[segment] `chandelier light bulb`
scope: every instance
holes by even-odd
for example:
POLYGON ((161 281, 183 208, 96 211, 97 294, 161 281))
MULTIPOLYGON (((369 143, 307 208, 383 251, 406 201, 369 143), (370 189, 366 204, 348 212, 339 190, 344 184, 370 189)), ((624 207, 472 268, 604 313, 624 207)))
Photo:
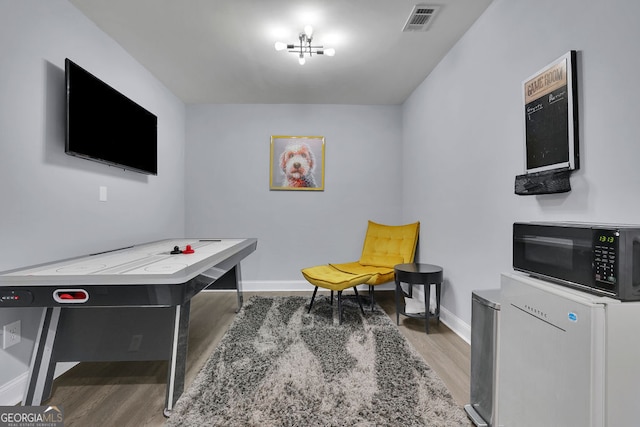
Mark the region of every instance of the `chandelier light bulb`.
POLYGON ((308 25, 304 27, 304 32, 308 38, 311 38, 312 36, 313 30, 312 26, 308 25))
POLYGON ((335 56, 335 48, 330 48, 324 49, 323 45, 313 45, 312 40, 313 28, 309 25, 304 27, 303 32, 298 34, 298 41, 294 43, 288 44, 279 41, 274 43, 275 50, 280 51, 286 50, 290 53, 297 54, 299 64, 303 66, 306 62, 306 56, 311 57, 315 55, 335 56))

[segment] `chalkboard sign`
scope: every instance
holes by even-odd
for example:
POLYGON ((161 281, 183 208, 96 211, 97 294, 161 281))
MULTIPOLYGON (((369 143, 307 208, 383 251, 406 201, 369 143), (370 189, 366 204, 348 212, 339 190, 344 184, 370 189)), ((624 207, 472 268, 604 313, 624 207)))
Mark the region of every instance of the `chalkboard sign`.
POLYGON ((527 173, 532 173, 558 169, 566 169, 573 170, 579 168, 578 136, 578 120, 576 96, 577 91, 576 76, 576 51, 571 51, 524 81, 523 87, 525 129, 525 168, 527 173))

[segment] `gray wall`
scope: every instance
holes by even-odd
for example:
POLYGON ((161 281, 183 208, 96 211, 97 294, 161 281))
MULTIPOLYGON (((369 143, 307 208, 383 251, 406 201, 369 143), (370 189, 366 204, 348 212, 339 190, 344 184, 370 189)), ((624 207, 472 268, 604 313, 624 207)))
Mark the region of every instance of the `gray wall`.
MULTIPOLYGON (((0 271, 129 245, 184 234, 184 162, 185 106, 117 44, 65 0, 0 0, 0 155, 0 271), (64 155, 65 119, 64 57, 70 58, 158 116, 159 172, 158 177, 149 177, 64 155), (99 186, 107 186, 108 202, 99 202, 99 186)), ((23 342, 0 353, 0 398, 8 393, 7 385, 26 373, 41 309, 1 309, 0 327, 17 319, 22 321, 23 342)))
MULTIPOLYGON (((0 270, 42 262, 174 235, 259 237, 258 250, 243 263, 244 280, 264 289, 283 287, 308 289, 298 270, 304 266, 358 258, 367 218, 383 222, 421 221, 420 261, 444 265, 446 282, 442 313, 460 334, 469 334, 471 290, 498 287, 500 272, 511 270, 511 223, 518 220, 568 220, 639 223, 640 203, 635 191, 640 181, 637 119, 639 115, 637 78, 640 2, 614 0, 602 5, 575 0, 554 1, 496 0, 403 106, 259 105, 213 105, 185 107, 125 52, 64 0, 0 0, 0 51, 3 55, 0 70, 0 235, 2 239, 0 270), (70 57, 159 115, 160 176, 146 177, 63 155, 63 58, 70 57), (518 197, 513 194, 514 177, 523 172, 522 80, 572 48, 580 51, 579 74, 582 168, 572 178, 573 192, 562 195, 518 197), (326 136, 326 179, 324 192, 269 191, 269 136, 282 134, 326 136), (109 188, 109 202, 98 203, 98 186, 109 188)), ((25 372, 30 347, 28 342, 0 353, 0 386, 25 372)), ((0 311, 0 326, 21 316, 29 331, 36 316, 27 310, 0 311)))
POLYGON ((245 288, 275 289, 288 288, 306 290, 310 287, 301 276, 300 268, 331 262, 345 262, 359 259, 368 218, 377 222, 396 223, 401 219, 401 106, 289 105, 192 105, 187 107, 186 190, 186 231, 189 236, 258 237, 258 250, 243 262, 243 279, 247 281, 245 288), (270 191, 269 184, 270 139, 271 135, 325 136, 325 191, 270 191))
POLYGON ((533 3, 523 0, 495 0, 490 7, 403 106, 404 153, 403 202, 405 217, 418 217, 422 222, 420 259, 444 265, 447 284, 443 301, 444 308, 466 323, 470 323, 470 295, 473 289, 499 288, 499 273, 511 270, 511 226, 514 221, 536 220, 640 223, 640 169, 637 164, 640 153, 638 120, 640 116, 638 74, 640 66, 637 43, 640 38, 640 1, 618 0, 601 4, 576 0, 539 0, 533 3), (514 196, 514 177, 524 172, 522 81, 572 48, 579 51, 578 69, 581 169, 571 177, 572 191, 562 195, 514 196))

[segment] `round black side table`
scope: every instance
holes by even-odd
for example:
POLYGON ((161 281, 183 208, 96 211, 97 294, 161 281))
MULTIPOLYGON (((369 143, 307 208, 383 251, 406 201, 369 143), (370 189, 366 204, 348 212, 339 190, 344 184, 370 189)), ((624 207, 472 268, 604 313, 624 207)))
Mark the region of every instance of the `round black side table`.
POLYGON ((396 288, 395 292, 397 325, 399 321, 400 314, 408 317, 425 319, 425 328, 427 335, 429 332, 429 319, 435 317, 439 323, 440 311, 441 286, 443 281, 443 269, 439 266, 430 264, 411 263, 407 264, 399 264, 394 267, 396 288), (425 297, 425 313, 406 313, 404 302, 401 306, 400 295, 410 297, 412 296, 412 289, 413 285, 423 285, 425 297), (429 306, 431 285, 435 285, 436 297, 436 308, 435 313, 431 316, 429 306), (409 286, 408 293, 405 293, 400 284, 406 282, 409 286))

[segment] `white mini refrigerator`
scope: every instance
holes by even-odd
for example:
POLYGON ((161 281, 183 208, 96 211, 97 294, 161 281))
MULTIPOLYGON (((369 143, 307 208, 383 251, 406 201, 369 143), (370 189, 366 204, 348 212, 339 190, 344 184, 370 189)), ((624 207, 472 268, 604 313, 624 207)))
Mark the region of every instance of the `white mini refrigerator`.
POLYGON ((583 292, 520 274, 505 273, 501 277, 501 305, 500 344, 498 362, 498 426, 548 426, 569 427, 596 426, 623 427, 640 425, 640 302, 624 302, 583 292))

